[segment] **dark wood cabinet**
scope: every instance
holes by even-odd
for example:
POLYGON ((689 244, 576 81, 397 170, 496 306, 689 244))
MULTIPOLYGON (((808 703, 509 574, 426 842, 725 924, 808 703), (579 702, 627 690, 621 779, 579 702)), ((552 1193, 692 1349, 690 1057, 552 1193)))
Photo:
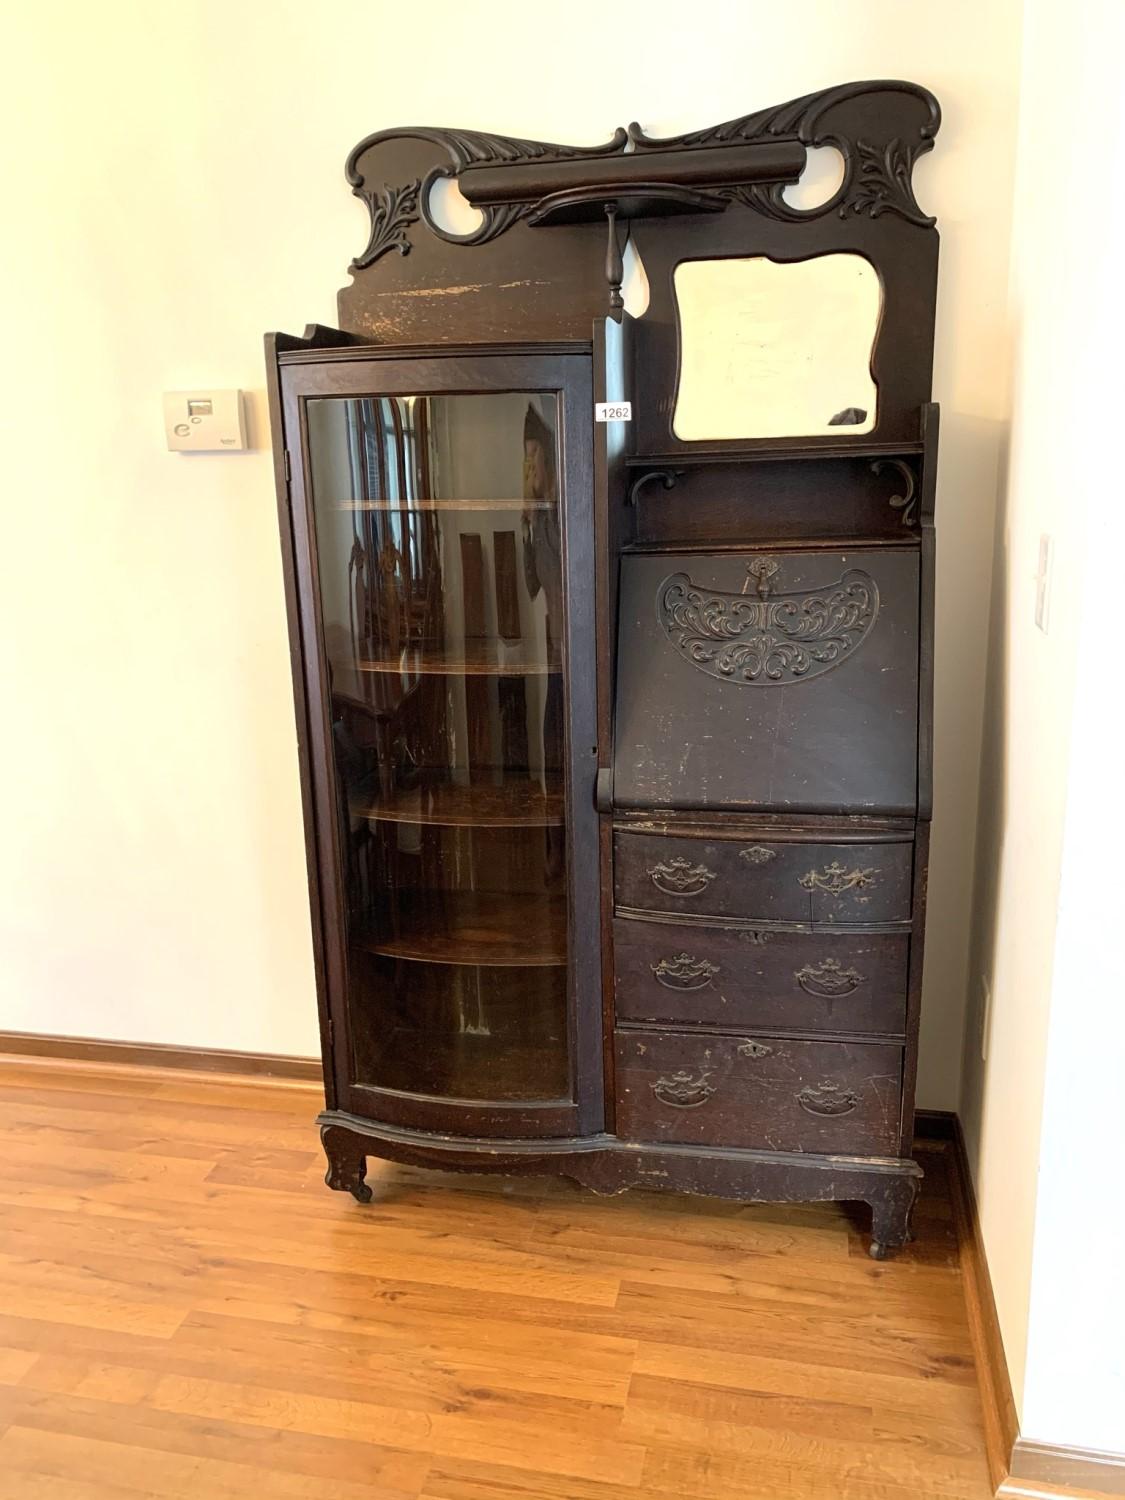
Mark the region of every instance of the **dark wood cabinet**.
POLYGON ((937 413, 929 398, 938 237, 910 191, 910 166, 937 132, 937 103, 915 84, 852 84, 675 140, 650 140, 635 127, 590 150, 444 130, 380 132, 351 153, 348 178, 371 212, 371 238, 340 301, 341 327, 267 339, 325 1069, 328 1182, 365 1200, 367 1155, 462 1169, 564 1173, 605 1192, 639 1183, 754 1200, 858 1198, 874 1209, 873 1254, 904 1242, 920 1170, 910 1158, 930 808, 933 540, 937 413), (844 153, 844 183, 828 203, 797 211, 785 199, 810 147, 829 137, 844 153), (452 173, 481 217, 476 231, 452 235, 429 212, 431 185, 452 173), (651 305, 639 320, 622 311, 622 246, 629 232, 649 274, 651 305))

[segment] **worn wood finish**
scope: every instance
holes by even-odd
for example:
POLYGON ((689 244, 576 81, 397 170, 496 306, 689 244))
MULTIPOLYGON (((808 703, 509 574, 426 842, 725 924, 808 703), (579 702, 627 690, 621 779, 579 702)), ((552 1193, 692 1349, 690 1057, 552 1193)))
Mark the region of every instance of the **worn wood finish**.
POLYGON ((907 935, 809 932, 682 924, 617 917, 613 929, 616 964, 615 1006, 618 1021, 655 1022, 716 1028, 847 1034, 875 1033, 905 1038, 907 965, 910 939, 907 935))
POLYGON ((750 1037, 632 1028, 617 1033, 618 1131, 625 1139, 784 1152, 894 1156, 898 1151, 902 1048, 882 1043, 850 1043, 778 1038, 763 1032, 750 1037))
POLYGON ((735 838, 699 839, 619 831, 615 834, 615 895, 617 907, 691 917, 715 916, 802 923, 883 923, 909 920, 913 845, 904 843, 862 844, 799 843, 735 838))
MULTIPOLYGON (((930 400, 938 238, 910 183, 941 122, 936 100, 916 83, 853 82, 670 139, 651 139, 636 123, 592 148, 414 126, 369 135, 348 157, 347 179, 370 212, 370 234, 338 303, 344 332, 271 345, 271 412, 288 461, 278 468, 301 743, 329 1100, 322 1122, 332 1184, 363 1198, 367 1155, 454 1167, 568 1173, 604 1192, 644 1180, 724 1196, 866 1200, 874 1210, 874 1253, 903 1242, 918 1175, 911 1151, 931 791, 936 410, 930 400), (878 272, 883 300, 870 366, 878 390, 873 431, 792 438, 684 442, 671 427, 681 368, 674 272, 681 261, 766 256, 780 263, 839 253, 863 256, 878 272), (311 395, 563 389, 564 507, 538 479, 492 501, 479 473, 459 503, 423 483, 438 422, 418 434, 416 514, 395 516, 403 486, 345 480, 339 504, 358 513, 346 591, 335 578, 336 636, 362 612, 369 625, 335 658, 330 719, 301 404, 311 395), (797 1077, 837 1157, 814 1153, 818 1130, 793 1117, 778 1136, 760 1109, 727 1114, 707 1145, 635 1145, 633 1083, 615 1070, 614 1040, 634 1070, 637 1023, 674 1051, 727 1055, 745 1030, 767 1032, 770 1064, 797 1077), (524 1057, 529 1074, 541 1065, 556 1001, 548 989, 564 947, 547 895, 567 889, 571 1099, 544 1099, 507 1076, 516 1053, 503 1041, 504 1098, 479 1101, 487 1026, 465 979, 410 983, 408 970, 435 963, 485 975, 503 1026, 517 1013, 545 1019, 524 1057), (566 880, 550 801, 492 788, 490 753, 502 743, 506 766, 532 767, 526 705, 565 704, 566 880), (567 641, 523 628, 518 525, 526 549, 550 546, 567 567, 567 641), (784 200, 811 147, 830 142, 844 155, 843 183, 828 202, 800 211, 784 200), (390 992, 394 1034, 418 1064, 375 1088, 350 1077, 359 1059, 373 1084, 379 1039, 354 1037, 390 992), (482 518, 447 538, 460 564, 452 633, 421 579, 458 508, 482 518), (438 732, 413 742, 427 713, 452 745, 465 744, 466 788, 434 795, 422 790, 438 732), (651 306, 635 323, 622 310, 622 230, 632 235, 648 270, 651 306), (392 900, 361 947, 339 941, 349 912, 369 910, 370 871, 392 870, 392 900), (454 176, 481 220, 465 235, 447 231, 431 194, 454 176), (503 837, 544 830, 539 880, 522 884, 503 837), (332 784, 333 735, 367 779, 343 804, 332 784), (438 1056, 443 1002, 465 1022, 459 1062, 438 1056), (590 401, 632 402, 633 422, 592 424, 590 401), (390 584, 385 613, 373 613, 372 558, 390 584), (443 897, 471 867, 474 901, 443 897), (463 682, 461 719, 434 705, 463 682), (432 1097, 459 1070, 469 1097, 432 1097), (869 1101, 852 1083, 890 1079, 869 1101), (431 1058, 416 1017, 433 1015, 431 1058), (439 893, 417 917, 417 886, 439 893), (553 386, 548 370, 584 371, 553 386)), ((353 475, 372 462, 362 431, 349 458, 353 475)), ((525 466, 545 449, 524 421, 525 466)))
POLYGON ((429 1173, 388 1163, 373 1164, 369 1207, 322 1189, 323 1160, 309 1127, 316 1089, 18 1062, 0 1064, 0 1470, 4 1500, 549 1500, 986 1500, 989 1489, 943 1147, 920 1148, 927 1174, 915 1216, 916 1239, 894 1263, 869 1261, 858 1214, 836 1205, 756 1206, 643 1191, 601 1199, 560 1180, 429 1173))
POLYGON ((672 554, 623 558, 614 788, 617 804, 628 807, 765 808, 824 813, 863 811, 910 815, 916 807, 918 710, 918 553, 887 548, 840 551, 774 551, 766 556, 672 554), (810 645, 790 646, 782 626, 761 625, 761 610, 808 610, 810 645))

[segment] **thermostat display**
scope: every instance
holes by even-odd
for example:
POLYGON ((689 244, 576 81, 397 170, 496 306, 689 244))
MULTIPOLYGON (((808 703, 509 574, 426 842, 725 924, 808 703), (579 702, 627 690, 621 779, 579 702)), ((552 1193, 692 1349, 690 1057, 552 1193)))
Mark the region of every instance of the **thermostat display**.
POLYGON ((169 450, 181 452, 245 451, 246 440, 242 393, 236 390, 171 392, 163 394, 163 403, 166 437, 169 450))

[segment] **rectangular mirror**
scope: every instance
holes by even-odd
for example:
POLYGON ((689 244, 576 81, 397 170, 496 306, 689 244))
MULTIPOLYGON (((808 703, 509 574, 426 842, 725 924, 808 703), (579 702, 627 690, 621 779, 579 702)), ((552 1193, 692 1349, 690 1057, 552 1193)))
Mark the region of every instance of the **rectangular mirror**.
POLYGON ((714 441, 870 433, 875 424, 877 395, 870 363, 881 311, 882 291, 877 271, 862 255, 836 252, 804 261, 782 263, 763 257, 684 261, 673 272, 680 331, 680 371, 672 431, 681 441, 714 441))

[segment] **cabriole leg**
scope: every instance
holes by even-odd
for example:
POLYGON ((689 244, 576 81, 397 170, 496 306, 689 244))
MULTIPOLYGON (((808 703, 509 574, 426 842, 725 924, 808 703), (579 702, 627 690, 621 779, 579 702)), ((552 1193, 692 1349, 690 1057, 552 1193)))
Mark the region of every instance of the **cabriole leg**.
POLYGON ((360 1142, 349 1132, 334 1126, 324 1126, 321 1131, 322 1143, 329 1163, 324 1182, 332 1189, 349 1192, 361 1203, 371 1202, 373 1194, 365 1180, 366 1166, 366 1155, 360 1142))
POLYGON ((872 1258, 882 1260, 913 1238, 911 1227, 912 1216, 919 1186, 918 1177, 891 1178, 867 1199, 872 1209, 872 1239, 869 1251, 872 1258))

